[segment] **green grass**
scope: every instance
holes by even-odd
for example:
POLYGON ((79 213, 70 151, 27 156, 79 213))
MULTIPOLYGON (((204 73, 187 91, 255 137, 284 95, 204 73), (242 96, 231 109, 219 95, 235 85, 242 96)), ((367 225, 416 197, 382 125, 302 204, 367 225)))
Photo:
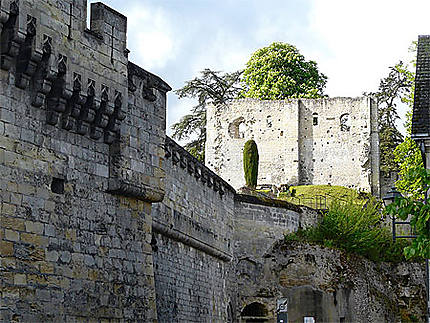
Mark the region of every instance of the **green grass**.
POLYGON ((317 225, 285 236, 286 241, 299 241, 318 244, 327 247, 340 249, 363 256, 373 261, 380 261, 395 262, 406 261, 402 250, 410 244, 407 240, 399 239, 394 244, 389 228, 383 224, 384 222, 380 210, 380 203, 372 198, 365 206, 352 200, 345 203, 334 202, 324 216, 321 222, 317 225))
POLYGON ((299 186, 291 186, 288 192, 280 193, 279 198, 290 202, 296 204, 301 204, 306 205, 312 207, 315 205, 315 199, 321 197, 321 203, 325 203, 327 207, 331 205, 334 201, 338 201, 345 202, 351 200, 358 202, 363 201, 362 197, 366 195, 366 193, 360 193, 356 190, 340 186, 324 185, 303 185, 299 186), (290 196, 292 189, 296 191, 294 197, 290 196))

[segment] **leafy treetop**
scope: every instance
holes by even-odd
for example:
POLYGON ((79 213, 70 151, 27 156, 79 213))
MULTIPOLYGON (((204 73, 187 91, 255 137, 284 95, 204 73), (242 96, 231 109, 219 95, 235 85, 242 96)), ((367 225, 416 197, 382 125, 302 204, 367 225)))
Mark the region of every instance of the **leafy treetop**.
POLYGON ((242 93, 243 97, 257 98, 265 100, 276 100, 288 98, 317 98, 323 96, 323 92, 328 78, 323 74, 319 72, 316 62, 312 61, 307 61, 300 53, 296 47, 287 43, 275 42, 269 46, 260 49, 256 51, 246 65, 242 79, 245 85, 245 89, 242 93))

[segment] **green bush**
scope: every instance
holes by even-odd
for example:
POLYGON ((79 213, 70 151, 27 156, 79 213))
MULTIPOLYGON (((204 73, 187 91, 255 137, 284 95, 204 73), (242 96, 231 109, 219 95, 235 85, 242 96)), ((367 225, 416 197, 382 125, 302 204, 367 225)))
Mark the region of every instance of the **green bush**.
POLYGON ((324 216, 321 222, 316 226, 290 234, 286 236, 286 241, 301 241, 319 244, 327 247, 340 249, 363 256, 373 261, 382 261, 397 262, 404 261, 403 249, 409 245, 409 241, 399 239, 393 243, 391 231, 383 222, 380 210, 380 203, 374 200, 370 200, 365 206, 355 203, 352 199, 347 203, 338 203, 334 202, 324 216))
POLYGON ((249 140, 244 144, 243 158, 243 162, 245 178, 246 186, 250 188, 255 188, 257 184, 258 172, 258 166, 259 158, 257 146, 254 140, 249 140))

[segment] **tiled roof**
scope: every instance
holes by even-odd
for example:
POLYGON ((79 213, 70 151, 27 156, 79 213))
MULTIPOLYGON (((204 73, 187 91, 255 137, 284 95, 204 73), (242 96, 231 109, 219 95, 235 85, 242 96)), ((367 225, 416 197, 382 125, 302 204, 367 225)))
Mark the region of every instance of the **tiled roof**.
POLYGON ((416 138, 422 136, 429 136, 430 132, 430 35, 421 35, 418 39, 417 64, 416 70, 414 102, 412 122, 412 136, 416 138))

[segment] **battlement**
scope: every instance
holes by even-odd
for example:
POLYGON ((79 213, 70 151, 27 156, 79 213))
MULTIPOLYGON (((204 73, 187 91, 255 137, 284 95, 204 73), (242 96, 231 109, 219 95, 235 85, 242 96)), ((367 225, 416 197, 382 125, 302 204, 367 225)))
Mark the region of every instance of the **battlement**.
POLYGON ((231 193, 235 194, 236 193, 233 187, 226 182, 206 166, 200 162, 193 156, 182 147, 174 141, 167 136, 166 135, 165 149, 166 153, 165 157, 172 160, 173 165, 179 165, 182 169, 186 169, 189 174, 199 180, 210 188, 219 193, 221 196, 225 194, 225 190, 229 190, 231 193))
POLYGON ((31 105, 37 108, 47 105, 47 123, 90 137, 95 140, 102 139, 109 144, 119 138, 120 123, 125 117, 128 90, 127 75, 128 53, 126 46, 127 18, 101 3, 91 4, 91 29, 86 29, 87 1, 57 1, 1 0, 0 5, 1 62, 1 69, 11 71, 16 87, 30 91, 31 105))

